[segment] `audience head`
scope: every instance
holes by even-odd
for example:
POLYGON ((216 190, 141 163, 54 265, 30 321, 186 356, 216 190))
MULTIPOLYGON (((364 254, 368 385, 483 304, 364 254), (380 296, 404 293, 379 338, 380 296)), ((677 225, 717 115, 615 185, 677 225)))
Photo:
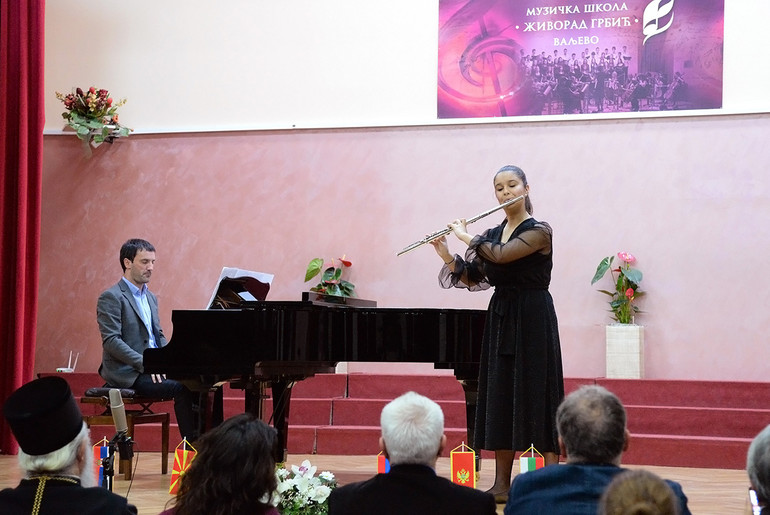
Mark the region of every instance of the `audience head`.
POLYGON ((272 452, 276 443, 276 430, 247 412, 228 419, 201 437, 196 446, 198 452, 182 477, 175 504, 175 515, 251 513, 259 514, 271 509, 270 500, 277 486, 275 474, 275 463, 272 452))
POLYGON ((602 463, 619 465, 622 452, 627 448, 628 434, 626 427, 626 414, 623 405, 616 396, 601 386, 588 385, 583 386, 566 397, 557 410, 556 421, 562 453, 566 453, 568 463, 602 463))
POLYGON ((123 271, 126 272, 126 265, 124 260, 127 259, 131 262, 133 261, 139 251, 156 252, 154 246, 148 241, 141 239, 129 239, 121 246, 119 258, 121 266, 123 271))
POLYGON ((767 506, 770 502, 770 425, 768 425, 754 438, 750 445, 747 455, 747 463, 746 467, 752 488, 756 492, 760 505, 767 506))
POLYGON ((640 470, 631 470, 618 474, 607 487, 600 500, 598 514, 603 515, 679 515, 679 503, 672 489, 663 479, 651 472, 639 469, 640 470))
POLYGON ((387 404, 383 409, 381 415, 381 435, 380 444, 389 460, 391 465, 412 464, 420 464, 434 467, 438 456, 443 449, 446 439, 444 432, 444 417, 443 412, 438 404, 428 398, 413 392, 408 392, 387 404))
POLYGON ((18 455, 19 465, 27 475, 44 474, 50 475, 65 474, 80 476, 83 486, 95 486, 96 481, 90 443, 89 433, 67 381, 60 377, 51 376, 31 381, 18 389, 8 398, 3 407, 3 413, 20 447, 18 455))

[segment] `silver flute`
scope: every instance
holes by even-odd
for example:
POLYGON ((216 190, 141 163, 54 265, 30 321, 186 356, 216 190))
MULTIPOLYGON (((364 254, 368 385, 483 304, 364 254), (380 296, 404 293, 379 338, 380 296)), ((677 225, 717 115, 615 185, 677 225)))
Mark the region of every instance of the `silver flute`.
MULTIPOLYGON (((409 245, 396 254, 398 256, 404 254, 451 232, 453 230, 449 228, 445 228, 430 234, 424 238, 409 245)), ((466 220, 466 224, 472 223, 508 206, 524 199, 527 195, 522 195, 502 203, 495 207, 472 217, 466 220)))

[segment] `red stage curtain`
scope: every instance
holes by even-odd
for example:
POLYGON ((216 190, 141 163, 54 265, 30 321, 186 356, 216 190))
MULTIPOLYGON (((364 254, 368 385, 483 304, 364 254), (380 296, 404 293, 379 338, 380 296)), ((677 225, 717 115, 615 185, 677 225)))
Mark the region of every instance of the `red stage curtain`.
MULTIPOLYGON (((0 0, 0 401, 4 402, 11 392, 33 378, 34 368, 40 233, 44 110, 44 0, 0 0)), ((0 452, 16 454, 16 443, 4 418, 0 417, 0 452)))

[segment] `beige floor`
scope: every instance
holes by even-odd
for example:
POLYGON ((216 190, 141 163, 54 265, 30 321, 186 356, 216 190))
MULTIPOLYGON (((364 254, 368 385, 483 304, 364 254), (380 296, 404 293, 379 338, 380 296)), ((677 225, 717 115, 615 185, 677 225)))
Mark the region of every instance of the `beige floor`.
MULTIPOLYGON (((663 477, 680 482, 689 500, 689 507, 693 514, 713 515, 742 514, 750 513, 747 495, 748 481, 744 470, 705 469, 649 466, 645 467, 663 477)), ((168 493, 170 475, 160 475, 160 453, 137 453, 136 472, 133 483, 116 477, 114 491, 128 497, 131 503, 137 506, 140 514, 154 515, 163 510, 170 497, 168 493)), ((321 471, 328 470, 336 475, 340 484, 366 479, 376 472, 376 456, 289 455, 287 464, 298 464, 306 458, 321 471)), ((20 476, 14 456, 0 455, 0 489, 17 485, 20 476)), ((493 460, 484 460, 477 488, 487 489, 493 480, 493 460)), ((449 458, 441 458, 436 469, 441 476, 449 477, 449 458)), ((501 504, 497 513, 503 513, 501 504)))

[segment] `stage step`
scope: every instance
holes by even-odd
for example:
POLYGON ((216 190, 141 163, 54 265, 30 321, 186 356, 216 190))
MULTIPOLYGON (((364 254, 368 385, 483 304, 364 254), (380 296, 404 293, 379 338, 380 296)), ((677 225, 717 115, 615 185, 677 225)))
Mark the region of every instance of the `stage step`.
MULTIPOLYGON (((617 394, 627 408, 629 430, 632 436, 629 448, 622 461, 628 464, 740 469, 745 468, 746 451, 753 437, 770 422, 770 383, 642 380, 623 380, 599 378, 567 378, 564 390, 569 393, 583 384, 600 384, 617 394)), ((300 382, 293 388, 290 412, 289 452, 302 454, 377 455, 380 411, 387 402, 407 391, 415 391, 436 400, 444 411, 448 442, 445 454, 462 442, 466 442, 464 393, 460 384, 451 376, 344 374, 321 374, 300 382)), ((136 427, 136 450, 160 451, 160 425, 147 424, 136 427)), ((224 392, 225 417, 244 412, 244 392, 226 386, 224 392)), ((97 374, 63 374, 71 383, 76 396, 88 386, 100 385, 97 374)), ((175 447, 179 439, 171 402, 153 406, 158 411, 168 411, 172 415, 171 447, 175 447)), ((114 434, 114 426, 92 427, 92 436, 96 439, 114 434)), ((267 398, 264 405, 265 418, 270 419, 271 399, 267 398)), ((484 451, 482 457, 491 458, 494 454, 484 451)), ((91 406, 81 405, 84 410, 91 406)))

